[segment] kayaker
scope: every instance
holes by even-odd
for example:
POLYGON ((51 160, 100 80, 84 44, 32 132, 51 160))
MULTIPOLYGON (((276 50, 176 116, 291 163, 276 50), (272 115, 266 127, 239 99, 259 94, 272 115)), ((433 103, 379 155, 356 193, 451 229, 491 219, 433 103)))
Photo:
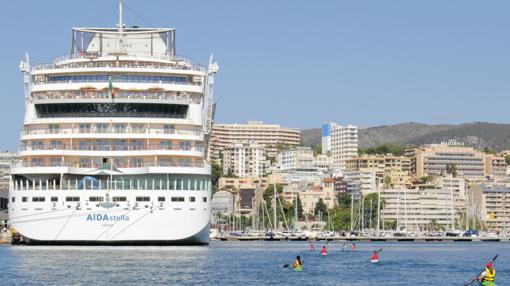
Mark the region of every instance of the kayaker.
POLYGON ((300 271, 302 270, 302 266, 303 264, 299 255, 298 255, 292 266, 293 267, 295 271, 300 271))
POLYGON ((493 286, 497 285, 495 283, 496 270, 493 268, 493 264, 492 262, 488 262, 485 269, 478 277, 478 281, 480 281, 483 286, 493 286))
POLYGON ((310 251, 314 251, 315 249, 315 248, 314 244, 310 242, 310 251))
POLYGON ((374 251, 373 254, 370 259, 372 262, 378 262, 379 258, 379 253, 378 251, 374 251))
POLYGON ((323 256, 327 255, 327 250, 326 246, 323 246, 322 250, 321 251, 321 255, 323 255, 323 256))
POLYGON ((351 251, 356 251, 357 250, 357 246, 353 243, 351 249, 351 251))

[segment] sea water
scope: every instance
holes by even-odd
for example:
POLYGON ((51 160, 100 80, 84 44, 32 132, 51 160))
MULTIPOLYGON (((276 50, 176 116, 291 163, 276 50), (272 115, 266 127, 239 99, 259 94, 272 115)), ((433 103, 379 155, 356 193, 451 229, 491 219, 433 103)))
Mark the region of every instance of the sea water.
POLYGON ((310 251, 307 242, 224 242, 216 241, 207 246, 136 247, 90 246, 0 246, 0 285, 274 285, 462 285, 482 270, 486 262, 499 253, 495 266, 497 285, 510 285, 510 243, 462 243, 458 242, 440 243, 359 243, 357 252, 341 251, 343 243, 335 242, 328 243, 328 256, 320 256, 321 243, 316 243, 316 251, 310 251), (282 266, 292 263, 297 255, 301 255, 304 265, 302 273, 282 266), (370 263, 369 259, 373 251, 382 248, 378 264, 370 263))

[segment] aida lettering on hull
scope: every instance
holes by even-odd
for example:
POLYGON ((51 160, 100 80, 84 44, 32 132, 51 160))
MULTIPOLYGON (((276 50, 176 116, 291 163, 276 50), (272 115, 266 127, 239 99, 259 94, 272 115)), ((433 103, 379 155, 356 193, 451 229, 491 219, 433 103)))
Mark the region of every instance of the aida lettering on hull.
POLYGON ((86 221, 99 221, 103 222, 108 221, 114 222, 119 221, 129 221, 129 217, 126 215, 116 215, 98 214, 89 214, 86 219, 86 221))

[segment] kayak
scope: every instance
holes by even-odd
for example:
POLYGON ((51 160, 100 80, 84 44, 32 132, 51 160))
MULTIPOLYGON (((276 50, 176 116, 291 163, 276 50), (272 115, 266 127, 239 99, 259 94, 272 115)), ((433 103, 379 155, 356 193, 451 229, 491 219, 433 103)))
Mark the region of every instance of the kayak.
POLYGON ((371 259, 371 261, 370 259, 371 263, 378 263, 379 260, 377 259, 371 259))
POLYGON ((299 272, 303 271, 302 270, 302 266, 298 266, 300 267, 296 267, 295 266, 294 271, 299 272))
POLYGON ((322 256, 327 256, 327 253, 321 253, 322 256))

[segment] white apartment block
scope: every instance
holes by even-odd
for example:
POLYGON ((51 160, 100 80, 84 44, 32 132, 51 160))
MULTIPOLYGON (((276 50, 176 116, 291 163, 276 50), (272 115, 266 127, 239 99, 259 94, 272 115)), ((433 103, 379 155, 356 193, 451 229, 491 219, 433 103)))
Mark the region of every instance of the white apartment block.
POLYGON ((309 147, 299 147, 291 149, 285 150, 277 154, 277 166, 279 170, 291 170, 310 169, 314 168, 314 158, 312 149, 309 147))
POLYGON ((453 222, 458 229, 460 210, 456 209, 452 199, 451 192, 443 189, 421 189, 417 188, 411 189, 404 188, 400 189, 385 189, 381 191, 381 199, 385 201, 385 205, 381 212, 381 219, 386 222, 396 222, 397 228, 399 230, 405 229, 409 231, 433 231, 433 221, 437 225, 445 229, 451 229, 453 222))
POLYGON ((266 149, 266 156, 272 158, 276 157, 280 147, 294 147, 300 145, 300 131, 297 129, 282 127, 276 124, 265 124, 260 121, 250 121, 245 124, 213 124, 209 146, 209 159, 218 161, 221 157, 220 154, 224 151, 226 147, 237 142, 241 142, 252 141, 264 146, 266 149))
POLYGON ((237 142, 225 147, 223 155, 223 172, 227 174, 230 170, 235 175, 239 177, 248 177, 246 176, 260 177, 265 176, 268 164, 264 146, 253 142, 237 142))
POLYGON ((357 127, 352 125, 344 126, 338 125, 334 123, 331 123, 331 149, 333 169, 337 172, 343 172, 346 168, 346 164, 347 160, 354 158, 358 156, 358 131, 357 127))

